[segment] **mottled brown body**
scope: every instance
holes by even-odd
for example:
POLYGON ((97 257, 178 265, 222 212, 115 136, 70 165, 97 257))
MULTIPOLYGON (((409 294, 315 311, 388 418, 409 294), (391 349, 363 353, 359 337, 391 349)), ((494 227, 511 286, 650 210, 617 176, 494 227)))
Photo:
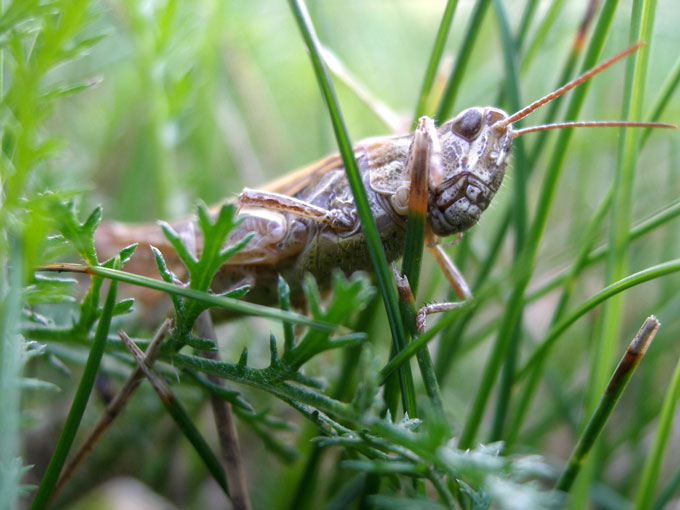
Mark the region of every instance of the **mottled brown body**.
MULTIPOLYGON (((595 122, 570 122, 513 130, 512 124, 638 49, 642 43, 637 43, 556 90, 511 115, 492 107, 472 107, 435 129, 433 120, 426 117, 420 119, 414 135, 371 139, 358 143, 354 152, 388 261, 392 261, 404 254, 405 226, 412 186, 421 186, 414 195, 422 198, 426 185, 429 238, 460 233, 475 225, 502 184, 514 138, 529 132, 572 127, 624 126, 674 128, 669 124, 623 121, 595 122)), ((243 285, 251 285, 246 300, 262 304, 274 304, 279 273, 289 283, 294 300, 300 296, 304 273, 311 273, 323 288, 329 282, 332 271, 337 268, 347 273, 371 269, 371 261, 340 155, 333 155, 281 178, 258 190, 245 190, 237 197, 243 222, 230 235, 227 244, 233 244, 250 233, 254 234, 248 244, 221 267, 212 285, 217 292, 243 285)), ((97 251, 101 257, 110 257, 127 244, 138 242, 141 246, 126 269, 145 274, 155 274, 155 264, 147 246, 152 243, 163 252, 169 267, 182 279, 185 270, 157 227, 107 224, 96 231, 97 251)), ((440 247, 431 250, 447 278, 462 299, 469 297, 469 291, 453 265, 440 247)), ((200 251, 202 243, 191 219, 174 223, 173 227, 200 251)))
MULTIPOLYGON (((294 197, 327 210, 344 209, 356 218, 352 229, 345 231, 339 231, 329 226, 291 214, 245 207, 240 212, 247 219, 230 235, 229 242, 233 242, 255 230, 256 236, 248 246, 220 269, 213 283, 214 290, 223 290, 242 283, 252 284, 247 300, 270 305, 276 300, 276 289, 279 273, 290 283, 294 300, 300 293, 300 284, 305 273, 311 273, 322 288, 328 285, 332 270, 336 268, 348 274, 358 270, 371 270, 370 258, 360 224, 354 213, 354 204, 341 158, 333 157, 334 169, 327 169, 313 177, 294 197), (272 242, 267 235, 285 225, 282 237, 272 242)), ((398 138, 387 146, 380 144, 372 146, 357 145, 355 152, 373 214, 379 230, 388 261, 392 261, 402 256, 405 236, 405 218, 394 210, 387 195, 379 193, 371 185, 370 175, 388 166, 396 182, 405 177, 404 173, 411 136, 398 138)))
MULTIPOLYGON (((371 261, 340 155, 333 155, 257 191, 247 189, 239 198, 241 223, 229 236, 226 244, 233 244, 250 233, 255 234, 247 246, 226 262, 217 273, 213 285, 215 292, 249 284, 251 288, 245 299, 262 304, 276 303, 278 275, 282 275, 290 285, 293 300, 301 296, 301 284, 305 273, 311 273, 323 288, 328 284, 333 270, 338 269, 348 274, 358 270, 371 270, 371 261)), ((490 126, 508 116, 495 108, 471 108, 435 129, 432 119, 423 119, 415 135, 369 139, 356 145, 354 151, 369 201, 388 260, 393 262, 403 254, 412 169, 414 165, 428 165, 427 190, 428 218, 434 234, 444 236, 462 232, 474 225, 495 194, 502 181, 512 140, 511 125, 498 133, 490 126)), ((158 228, 108 225, 97 236, 99 253, 106 257, 125 243, 140 242, 139 252, 148 252, 143 245, 152 244, 162 250, 171 269, 182 278, 184 270, 158 228)), ((199 251, 203 241, 189 219, 172 225, 181 234, 193 238, 199 251)), ((149 273, 153 263, 150 255, 143 254, 128 269, 135 272, 149 273)))

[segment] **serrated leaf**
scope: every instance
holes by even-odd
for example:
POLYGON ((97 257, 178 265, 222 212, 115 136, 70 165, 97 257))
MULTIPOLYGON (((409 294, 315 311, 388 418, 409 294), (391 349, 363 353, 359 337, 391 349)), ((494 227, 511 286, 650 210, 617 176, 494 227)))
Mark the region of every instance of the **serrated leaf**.
POLYGON ((192 347, 199 350, 208 351, 218 351, 217 344, 212 340, 193 336, 187 337, 187 344, 192 347))
POLYGON ((79 222, 74 202, 56 203, 51 206, 52 213, 58 223, 60 232, 64 237, 76 250, 86 263, 93 265, 98 265, 98 260, 96 254, 94 240, 94 232, 96 228, 101 220, 102 212, 100 207, 95 208, 84 223, 79 222))
MULTIPOLYGON (((175 277, 167 267, 165 260, 160 250, 150 244, 150 248, 153 254, 162 279, 169 283, 174 283, 175 277)), ((177 314, 183 309, 183 302, 181 298, 175 294, 171 294, 170 297, 177 314)))
POLYGON ((243 297, 250 291, 251 287, 250 285, 244 285, 239 287, 226 291, 218 295, 235 299, 239 299, 243 297))
POLYGON ((160 220, 159 224, 166 238, 170 243, 183 263, 187 268, 190 274, 193 272, 198 261, 197 260, 192 253, 190 253, 182 241, 179 234, 166 222, 160 220))
POLYGON ((135 302, 134 298, 126 298, 116 303, 113 310, 113 315, 116 316, 126 314, 131 312, 135 302))
POLYGON ((120 257, 121 267, 122 267, 128 262, 138 246, 138 243, 134 243, 127 246, 121 250, 114 256, 108 259, 104 263, 100 264, 105 267, 112 268, 116 257, 120 257))

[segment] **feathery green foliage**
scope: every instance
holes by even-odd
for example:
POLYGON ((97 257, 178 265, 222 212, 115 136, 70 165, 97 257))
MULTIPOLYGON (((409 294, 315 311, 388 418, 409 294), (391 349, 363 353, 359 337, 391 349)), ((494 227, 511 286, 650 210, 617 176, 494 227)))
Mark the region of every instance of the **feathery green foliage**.
MULTIPOLYGON (((428 322, 427 331, 408 340, 401 316, 424 303, 446 301, 449 290, 440 272, 412 241, 404 264, 418 291, 414 302, 400 312, 391 269, 385 262, 368 203, 361 196, 362 179, 350 143, 387 132, 360 92, 324 72, 322 44, 330 49, 365 89, 394 109, 408 127, 413 112, 437 112, 437 125, 470 105, 492 105, 512 112, 642 37, 648 44, 636 54, 523 120, 523 126, 573 119, 611 120, 623 116, 674 122, 680 118, 677 7, 673 2, 589 2, 455 2, 306 2, 279 3, 164 0, 110 3, 88 0, 10 0, 0 3, 0 95, 2 99, 0 181, 0 507, 45 506, 66 458, 137 364, 114 331, 122 328, 142 350, 167 312, 175 320, 148 375, 162 390, 161 401, 145 379, 85 463, 52 502, 54 508, 86 507, 102 496, 109 473, 133 476, 148 490, 183 508, 205 507, 234 488, 206 409, 210 397, 230 404, 253 508, 558 508, 568 505, 661 507, 678 498, 677 445, 667 441, 677 399, 679 238, 676 168, 680 151, 676 133, 663 131, 573 130, 528 134, 516 140, 506 181, 478 225, 447 251, 473 283, 473 300, 428 322), (277 308, 247 303, 250 280, 218 296, 210 287, 218 268, 250 241, 228 237, 239 221, 235 206, 190 208, 196 203, 216 203, 339 149, 345 162, 377 275, 377 293, 366 275, 331 275, 329 292, 307 277, 299 300, 280 278, 277 308), (589 417, 625 343, 651 313, 662 323, 656 339, 610 415, 584 434, 591 459, 567 495, 551 490, 567 462, 566 455, 584 436, 578 416, 589 417), (109 220, 168 223, 129 232, 106 251, 98 237, 109 220), (217 342, 198 334, 193 325, 202 312, 221 308, 241 316, 216 327, 217 342), (34 270, 55 261, 88 274, 75 276, 34 270), (175 219, 189 217, 196 229, 187 235, 175 219), (385 383, 403 367, 402 386, 385 383), (421 371, 410 374, 410 359, 418 354, 421 371), (621 299, 603 315, 602 304, 621 299), (75 205, 92 214, 82 221, 75 205)), ((422 222, 410 240, 423 236, 422 222)))

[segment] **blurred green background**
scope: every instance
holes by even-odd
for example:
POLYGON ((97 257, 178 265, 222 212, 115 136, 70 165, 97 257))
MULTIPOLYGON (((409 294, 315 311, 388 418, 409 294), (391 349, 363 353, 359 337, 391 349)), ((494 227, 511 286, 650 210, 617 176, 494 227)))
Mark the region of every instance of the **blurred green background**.
MULTIPOLYGON (((244 186, 255 187, 336 150, 335 141, 305 48, 286 2, 198 0, 194 1, 92 1, 82 37, 105 36, 82 57, 53 68, 45 83, 88 84, 85 90, 58 101, 43 134, 59 138, 62 149, 32 175, 32 189, 77 190, 82 212, 102 203, 105 221, 144 222, 185 217, 199 198, 210 204, 236 195, 244 186)), ((445 2, 432 0, 308 1, 319 37, 369 91, 401 116, 408 127, 445 2)), ((620 352, 647 315, 655 313, 663 327, 611 422, 607 441, 609 466, 603 477, 624 496, 643 458, 654 418, 680 351, 678 275, 629 290, 626 295, 620 352)), ((147 388, 95 455, 65 501, 114 474, 130 474, 192 508, 210 507, 210 490, 198 490, 202 479, 170 453, 197 463, 167 419, 150 433, 146 428, 164 413, 147 388), (168 486, 172 476, 192 489, 168 486)), ((614 176, 619 130, 580 130, 574 136, 541 249, 532 289, 564 269, 574 257, 586 227, 614 176)), ((550 361, 548 384, 541 392, 521 437, 522 449, 564 459, 571 449, 592 354, 589 343, 598 317, 592 313, 570 329, 550 361)), ((680 196, 678 132, 655 132, 640 155, 632 215, 637 223, 671 204, 680 196)), ((521 98, 525 104, 553 90, 587 2, 565 2, 555 23, 520 74, 521 98)), ((463 361, 456 364, 442 389, 454 428, 462 424, 492 342, 485 341, 504 306, 502 293, 468 328, 463 361)), ((482 26, 454 109, 497 104, 505 78, 497 21, 491 8, 482 26)), ((676 0, 658 1, 645 102, 649 108, 678 57, 680 5, 676 0)), ((289 479, 282 476, 291 468, 270 458, 258 437, 246 430, 242 431, 250 485, 256 508, 269 508, 289 479)), ((472 281, 510 202, 514 172, 511 164, 503 189, 468 237, 465 275, 472 281)), ((595 77, 581 119, 613 120, 620 119, 625 66, 623 62, 595 77)), ((680 256, 680 225, 675 220, 632 245, 629 273, 680 256)), ((222 359, 234 361, 245 344, 255 362, 266 353, 266 331, 279 327, 265 320, 226 325, 223 330, 222 359)), ((336 80, 340 100, 352 140, 391 133, 350 88, 336 80)), ((39 464, 50 446, 34 447, 40 435, 61 423, 63 401, 48 405, 38 397, 32 401, 35 422, 44 424, 28 433, 25 462, 39 464)), ((460 44, 474 2, 461 0, 448 40, 444 68, 435 89, 440 91, 460 44)), ((527 334, 539 340, 544 334, 558 294, 552 292, 526 309, 524 319, 527 334)), ((609 57, 628 45, 631 2, 621 2, 603 56, 609 57)), ((448 289, 436 266, 426 260, 419 301, 445 300, 448 289)), ((582 272, 572 303, 578 303, 603 287, 603 263, 582 272)), ((554 135, 528 185, 528 209, 531 216, 554 135)), ((507 283, 514 238, 508 234, 494 274, 507 283)), ((251 399, 296 421, 300 419, 282 405, 247 390, 251 399)), ((67 376, 42 370, 39 376, 66 387, 59 398, 69 399, 67 376)), ((676 123, 680 120, 680 99, 673 98, 661 120, 676 123)), ((518 24, 524 2, 504 2, 513 28, 518 24)), ((185 401, 195 411, 205 410, 201 394, 188 387, 185 401)), ((315 369, 333 380, 339 358, 329 358, 315 369)), ((666 456, 668 473, 680 453, 677 436, 666 456)), ((388 354, 389 338, 376 338, 376 351, 388 354)), ((523 125, 539 124, 543 113, 535 113, 523 125)), ((551 2, 539 2, 539 21, 551 2)), ((293 445, 295 435, 281 435, 293 445)), ((603 228, 600 239, 605 242, 609 233, 603 228)), ((457 257, 459 245, 449 249, 457 257)))

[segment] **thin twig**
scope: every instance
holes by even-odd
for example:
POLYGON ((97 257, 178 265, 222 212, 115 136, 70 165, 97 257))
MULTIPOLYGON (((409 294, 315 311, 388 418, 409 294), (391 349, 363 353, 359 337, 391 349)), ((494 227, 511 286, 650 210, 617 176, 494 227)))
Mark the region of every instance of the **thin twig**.
POLYGON ((119 329, 118 333, 121 339, 130 352, 158 395, 165 408, 185 436, 190 442, 203 461, 206 467, 215 480, 223 490, 226 496, 230 497, 224 470, 219 460, 215 456, 209 446, 177 399, 169 386, 162 376, 152 367, 143 352, 127 335, 124 331, 119 329))
MULTIPOLYGON (((234 510, 247 510, 251 509, 247 484, 234 417, 230 403, 218 397, 215 393, 211 392, 210 399, 216 426, 220 442, 220 448, 227 481, 234 510)), ((213 326, 209 311, 204 311, 195 322, 196 334, 200 337, 218 342, 213 326)), ((204 351, 200 354, 209 359, 219 361, 219 354, 215 351, 204 351)), ((214 384, 224 388, 224 381, 216 376, 208 375, 208 380, 214 384)))
MULTIPOLYGON (((52 494, 51 500, 53 500, 89 455, 111 424, 123 409, 143 379, 145 373, 137 366, 102 414, 93 429, 72 458, 65 465, 52 494)), ((146 350, 146 358, 152 364, 160 352, 160 345, 172 321, 166 319, 159 329, 146 350)))
POLYGON ((646 320, 630 344, 614 372, 604 393, 595 411, 589 421, 570 457, 566 467, 555 487, 558 490, 566 492, 570 489, 585 460, 608 419, 614 407, 632 375, 654 337, 660 325, 659 321, 654 316, 650 316, 646 320))

